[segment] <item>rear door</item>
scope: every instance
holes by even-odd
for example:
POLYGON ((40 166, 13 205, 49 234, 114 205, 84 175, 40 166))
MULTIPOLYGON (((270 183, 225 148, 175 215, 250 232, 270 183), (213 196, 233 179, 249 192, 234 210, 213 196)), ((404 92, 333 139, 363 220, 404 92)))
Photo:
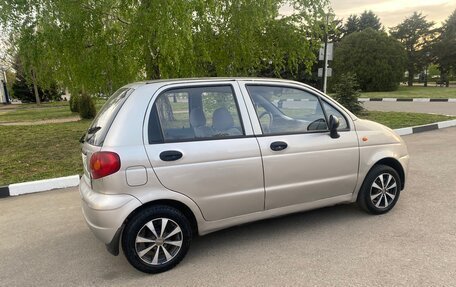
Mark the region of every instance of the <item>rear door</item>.
POLYGON ((247 100, 251 100, 248 107, 250 113, 256 115, 259 119, 251 117, 263 157, 266 195, 266 209, 270 209, 315 201, 340 196, 352 194, 357 181, 359 154, 357 136, 351 120, 330 101, 296 85, 261 83, 251 84, 246 82, 241 85, 247 100), (339 138, 330 138, 327 126, 327 120, 331 113, 340 119, 339 138))
POLYGON ((233 82, 203 83, 166 86, 157 92, 148 111, 145 134, 146 140, 146 150, 151 164, 159 180, 166 188, 186 195, 198 204, 206 220, 217 220, 264 210, 264 193, 262 161, 258 144, 254 137, 247 111, 238 86, 233 82))

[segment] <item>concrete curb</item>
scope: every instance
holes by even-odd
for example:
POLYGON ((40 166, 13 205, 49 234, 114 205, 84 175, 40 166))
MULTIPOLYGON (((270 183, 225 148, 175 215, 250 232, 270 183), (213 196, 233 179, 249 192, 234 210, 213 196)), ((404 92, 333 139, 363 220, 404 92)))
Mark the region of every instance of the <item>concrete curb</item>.
POLYGON ((360 102, 375 102, 379 101, 386 102, 456 102, 456 98, 358 98, 359 103, 360 102))
POLYGON ((19 195, 44 191, 55 189, 65 188, 78 186, 80 179, 79 175, 71 175, 73 176, 62 177, 42 180, 11 184, 7 186, 0 186, 0 198, 4 197, 15 196, 19 195))
MULTIPOLYGON (((42 180, 27 182, 13 184, 6 186, 0 186, 0 198, 44 191, 63 188, 74 187, 79 185, 80 177, 79 175, 71 175, 73 176, 62 177, 42 180)), ((449 120, 447 121, 438 122, 430 124, 396 129, 394 130, 401 136, 439 129, 456 126, 456 120, 449 120)))
POLYGON ((399 129, 395 129, 396 132, 400 135, 406 135, 418 133, 428 131, 440 129, 450 127, 456 126, 456 120, 450 120, 446 121, 438 122, 435 123, 417 126, 401 128, 399 129))

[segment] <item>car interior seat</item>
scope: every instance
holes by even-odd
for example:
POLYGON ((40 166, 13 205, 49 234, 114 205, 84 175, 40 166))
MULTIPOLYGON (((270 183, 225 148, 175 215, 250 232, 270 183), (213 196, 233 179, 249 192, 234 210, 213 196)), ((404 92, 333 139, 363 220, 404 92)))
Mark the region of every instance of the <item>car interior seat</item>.
POLYGON ((225 106, 220 108, 216 109, 213 114, 212 125, 213 131, 214 129, 215 134, 220 135, 226 135, 231 136, 240 135, 242 134, 240 130, 234 126, 234 121, 232 116, 225 106))
POLYGON ((213 133, 211 128, 206 126, 206 118, 202 109, 203 108, 194 108, 190 113, 189 117, 191 128, 192 126, 195 136, 195 137, 199 138, 203 137, 210 137, 214 134, 213 133))

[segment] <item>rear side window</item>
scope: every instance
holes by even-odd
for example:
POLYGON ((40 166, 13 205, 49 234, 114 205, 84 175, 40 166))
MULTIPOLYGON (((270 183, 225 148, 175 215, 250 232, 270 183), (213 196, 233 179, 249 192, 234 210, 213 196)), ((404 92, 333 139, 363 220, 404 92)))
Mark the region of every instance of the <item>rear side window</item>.
POLYGON ((86 142, 92 145, 101 146, 103 143, 107 133, 115 117, 128 96, 134 90, 127 88, 121 88, 114 93, 103 106, 92 123, 86 134, 85 139, 86 142))
POLYGON ((244 135, 244 131, 241 122, 240 115, 236 100, 235 95, 231 86, 211 86, 182 88, 169 90, 159 95, 154 104, 149 123, 149 143, 156 143, 162 141, 166 142, 195 140, 202 139, 216 139, 236 137, 244 135))

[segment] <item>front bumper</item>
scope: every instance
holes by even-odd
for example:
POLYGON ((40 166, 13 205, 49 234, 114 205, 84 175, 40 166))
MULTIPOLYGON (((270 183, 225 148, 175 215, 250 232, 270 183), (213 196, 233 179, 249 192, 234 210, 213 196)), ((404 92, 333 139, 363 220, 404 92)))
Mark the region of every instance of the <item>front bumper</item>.
POLYGON ((84 217, 89 227, 98 239, 107 244, 112 244, 112 242, 128 215, 137 208, 141 206, 141 202, 131 195, 123 194, 104 194, 93 191, 88 183, 87 176, 82 176, 79 187, 82 203, 82 209, 84 217))
POLYGON ((409 154, 398 159, 403 168, 404 172, 404 183, 403 181, 402 186, 403 190, 405 188, 405 184, 407 180, 408 176, 409 164, 410 157, 409 154))

